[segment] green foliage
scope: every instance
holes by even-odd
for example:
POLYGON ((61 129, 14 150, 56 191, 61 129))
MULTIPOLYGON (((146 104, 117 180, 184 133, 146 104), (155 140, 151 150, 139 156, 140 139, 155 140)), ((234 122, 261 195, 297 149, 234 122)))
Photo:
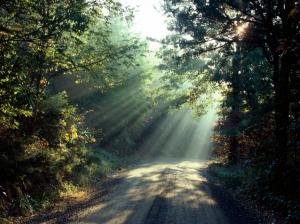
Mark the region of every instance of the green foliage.
MULTIPOLYGON (((273 198, 275 207, 280 208, 287 216, 290 209, 282 203, 292 201, 297 204, 295 198, 299 198, 299 178, 295 178, 299 173, 299 137, 298 133, 299 101, 299 72, 298 62, 299 58, 299 30, 296 25, 299 21, 299 5, 296 0, 288 3, 281 1, 237 1, 215 0, 205 1, 165 0, 165 10, 169 20, 169 28, 174 32, 164 41, 174 54, 167 53, 170 59, 166 61, 171 64, 170 70, 175 77, 171 77, 170 85, 179 80, 184 80, 178 65, 184 66, 189 60, 205 62, 203 67, 199 62, 198 73, 193 73, 200 78, 204 67, 208 71, 205 75, 211 78, 207 80, 218 82, 222 88, 224 100, 221 106, 220 119, 215 135, 216 154, 227 158, 228 163, 241 165, 244 174, 221 172, 222 178, 234 182, 241 181, 243 187, 262 198, 273 198), (249 180, 254 179, 247 184, 242 178, 249 180)), ((195 99, 199 99, 207 90, 203 88, 203 81, 194 85, 197 93, 195 99)), ((193 67, 186 67, 190 72, 194 72, 193 67)), ((273 201, 266 199, 266 204, 273 201)), ((194 76, 187 79, 194 80, 194 76)))
POLYGON ((149 98, 144 87, 146 76, 153 72, 153 65, 145 55, 148 53, 146 44, 130 32, 131 12, 123 9, 117 1, 102 1, 98 3, 91 1, 78 0, 74 1, 9 1, 1 4, 0 27, 0 78, 0 95, 1 99, 0 110, 0 211, 1 216, 10 213, 27 215, 37 210, 45 208, 64 191, 75 191, 78 186, 85 186, 98 180, 122 165, 126 161, 127 155, 135 152, 135 147, 143 129, 150 119, 152 109, 150 104, 145 103, 149 98), (98 119, 110 114, 114 115, 104 119, 98 119))
POLYGON ((31 117, 27 118, 17 130, 8 128, 5 135, 1 135, 1 142, 3 146, 1 150, 1 169, 3 172, 1 175, 1 185, 7 197, 2 199, 10 200, 14 198, 19 198, 13 204, 18 207, 23 214, 34 209, 30 206, 35 199, 31 197, 38 198, 42 197, 41 192, 58 189, 61 183, 70 176, 74 169, 80 162, 83 152, 82 148, 89 140, 90 136, 80 125, 81 119, 76 113, 76 109, 68 104, 66 94, 62 93, 60 94, 46 97, 38 103, 38 107, 35 118, 31 117), (33 187, 40 190, 32 192, 33 187), (13 138, 9 137, 12 133, 13 138), (11 141, 7 141, 8 137, 11 141))
POLYGON ((75 52, 76 60, 89 66, 82 67, 75 73, 53 79, 51 85, 51 89, 55 92, 66 91, 72 103, 78 105, 79 110, 86 115, 86 125, 94 132, 95 142, 92 147, 100 146, 104 148, 113 150, 113 153, 124 156, 128 153, 134 153, 138 138, 152 115, 151 88, 149 83, 151 83, 150 77, 155 72, 155 63, 151 57, 147 55, 148 51, 146 45, 130 32, 130 24, 119 17, 110 20, 110 24, 104 24, 102 20, 98 20, 91 26, 86 34, 80 37, 83 44, 79 47, 71 44, 69 49, 70 53, 75 52))
POLYGON ((243 176, 244 178, 245 174, 244 170, 239 169, 239 167, 224 167, 217 164, 211 164, 209 168, 209 172, 213 175, 219 177, 217 178, 227 186, 234 189, 240 187, 243 181, 243 176))
POLYGON ((92 183, 96 183, 97 181, 113 172, 116 169, 124 165, 125 158, 121 158, 116 155, 106 151, 106 150, 99 148, 90 148, 85 150, 84 162, 83 161, 75 167, 74 172, 75 175, 72 178, 73 182, 80 186, 87 186, 92 183))
POLYGON ((218 83, 214 82, 213 81, 211 74, 213 70, 209 65, 209 58, 202 58, 194 57, 191 55, 184 55, 181 50, 175 49, 167 44, 166 44, 161 48, 160 55, 161 61, 158 67, 160 70, 158 89, 161 90, 156 92, 155 96, 158 100, 162 100, 162 98, 170 104, 170 107, 180 107, 186 105, 194 109, 195 112, 199 115, 204 114, 212 105, 217 104, 218 99, 217 98, 216 91, 219 87, 218 83))
POLYGON ((23 195, 25 196, 21 196, 18 200, 15 201, 15 206, 20 209, 20 213, 23 215, 27 215, 32 213, 33 211, 33 206, 34 202, 29 195, 23 195))
POLYGON ((141 58, 146 51, 145 43, 143 43, 135 36, 129 33, 129 25, 121 18, 113 18, 108 25, 105 20, 101 19, 101 18, 93 22, 85 34, 80 36, 75 42, 69 40, 68 49, 65 53, 66 57, 69 57, 73 63, 77 66, 78 72, 76 73, 77 83, 89 83, 102 92, 112 89, 122 84, 127 79, 129 75, 134 75, 130 69, 139 65, 140 56, 141 58))

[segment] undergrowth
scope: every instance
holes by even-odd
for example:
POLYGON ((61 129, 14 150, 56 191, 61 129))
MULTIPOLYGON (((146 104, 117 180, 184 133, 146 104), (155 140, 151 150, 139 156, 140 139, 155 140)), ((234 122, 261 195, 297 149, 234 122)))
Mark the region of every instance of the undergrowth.
POLYGON ((74 168, 72 174, 68 180, 62 181, 60 185, 53 187, 49 187, 43 192, 32 194, 22 194, 17 198, 16 198, 8 205, 6 201, 1 201, 2 205, 11 210, 6 210, 4 208, 0 214, 0 223, 8 222, 8 217, 15 213, 25 216, 49 209, 53 209, 53 204, 60 199, 77 199, 84 198, 87 193, 86 188, 99 181, 113 172, 120 167, 125 165, 123 158, 122 160, 117 156, 100 148, 91 148, 89 149, 85 149, 87 154, 85 162, 80 164, 74 168))
POLYGON ((270 168, 266 167, 262 168, 252 167, 230 166, 225 163, 221 162, 215 162, 210 164, 208 170, 211 175, 217 177, 222 184, 236 193, 241 195, 254 201, 258 204, 268 209, 274 210, 278 214, 285 217, 285 223, 294 224, 299 223, 300 219, 300 204, 297 198, 292 199, 288 199, 280 195, 276 195, 270 190, 269 177, 270 168))

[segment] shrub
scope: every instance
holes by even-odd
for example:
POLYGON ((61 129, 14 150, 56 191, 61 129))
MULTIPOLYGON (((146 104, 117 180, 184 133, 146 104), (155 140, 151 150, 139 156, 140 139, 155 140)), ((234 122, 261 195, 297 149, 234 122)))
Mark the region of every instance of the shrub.
POLYGON ((37 106, 34 113, 29 117, 20 116, 13 119, 20 124, 17 128, 7 125, 0 128, 4 135, 0 136, 1 149, 0 164, 1 171, 0 178, 0 184, 2 193, 1 198, 1 209, 7 211, 13 208, 15 212, 19 211, 20 213, 25 214, 29 213, 36 209, 51 197, 58 196, 58 192, 64 181, 70 180, 75 169, 82 161, 87 153, 83 146, 91 140, 91 136, 82 123, 83 118, 77 114, 75 107, 68 104, 67 95, 64 93, 60 93, 52 96, 46 96, 36 104, 37 106))

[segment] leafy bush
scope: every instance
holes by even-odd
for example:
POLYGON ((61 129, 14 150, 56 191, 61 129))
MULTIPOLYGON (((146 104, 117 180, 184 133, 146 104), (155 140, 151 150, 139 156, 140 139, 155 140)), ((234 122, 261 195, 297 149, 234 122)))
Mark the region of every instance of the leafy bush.
POLYGON ((216 176, 227 186, 235 189, 239 187, 243 183, 243 179, 245 174, 243 170, 242 170, 237 167, 228 167, 216 164, 212 164, 209 169, 209 172, 215 176, 216 176))
MULTIPOLYGON (((91 138, 90 134, 82 124, 82 117, 77 114, 76 108, 68 104, 66 93, 61 93, 51 96, 46 96, 37 103, 37 107, 34 114, 29 117, 17 117, 20 126, 17 128, 6 126, 5 134, 0 137, 0 141, 3 145, 0 160, 1 175, 0 182, 1 190, 3 187, 3 195, 1 195, 1 204, 10 204, 14 210, 26 214, 31 212, 40 206, 33 205, 37 202, 41 204, 54 194, 58 196, 58 191, 64 182, 71 178, 75 168, 80 164, 86 153, 84 145, 88 143, 91 138), (53 192, 46 195, 45 192, 53 192)), ((9 209, 9 207, 1 205, 1 209, 9 209)))

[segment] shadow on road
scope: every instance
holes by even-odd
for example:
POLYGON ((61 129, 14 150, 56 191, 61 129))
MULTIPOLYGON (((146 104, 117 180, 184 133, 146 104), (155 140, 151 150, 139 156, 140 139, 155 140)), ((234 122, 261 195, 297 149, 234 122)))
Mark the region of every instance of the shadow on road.
MULTIPOLYGON (((63 213, 54 214, 47 219, 55 223, 81 223, 85 224, 108 223, 117 224, 121 223, 130 224, 194 224, 198 223, 217 224, 254 224, 258 223, 256 218, 253 217, 227 194, 222 187, 212 182, 206 173, 206 166, 204 162, 186 161, 170 161, 166 162, 160 161, 143 164, 129 170, 123 178, 116 178, 101 185, 102 190, 87 201, 67 210, 63 213)), ((35 219, 30 223, 40 223, 41 219, 35 219)))

